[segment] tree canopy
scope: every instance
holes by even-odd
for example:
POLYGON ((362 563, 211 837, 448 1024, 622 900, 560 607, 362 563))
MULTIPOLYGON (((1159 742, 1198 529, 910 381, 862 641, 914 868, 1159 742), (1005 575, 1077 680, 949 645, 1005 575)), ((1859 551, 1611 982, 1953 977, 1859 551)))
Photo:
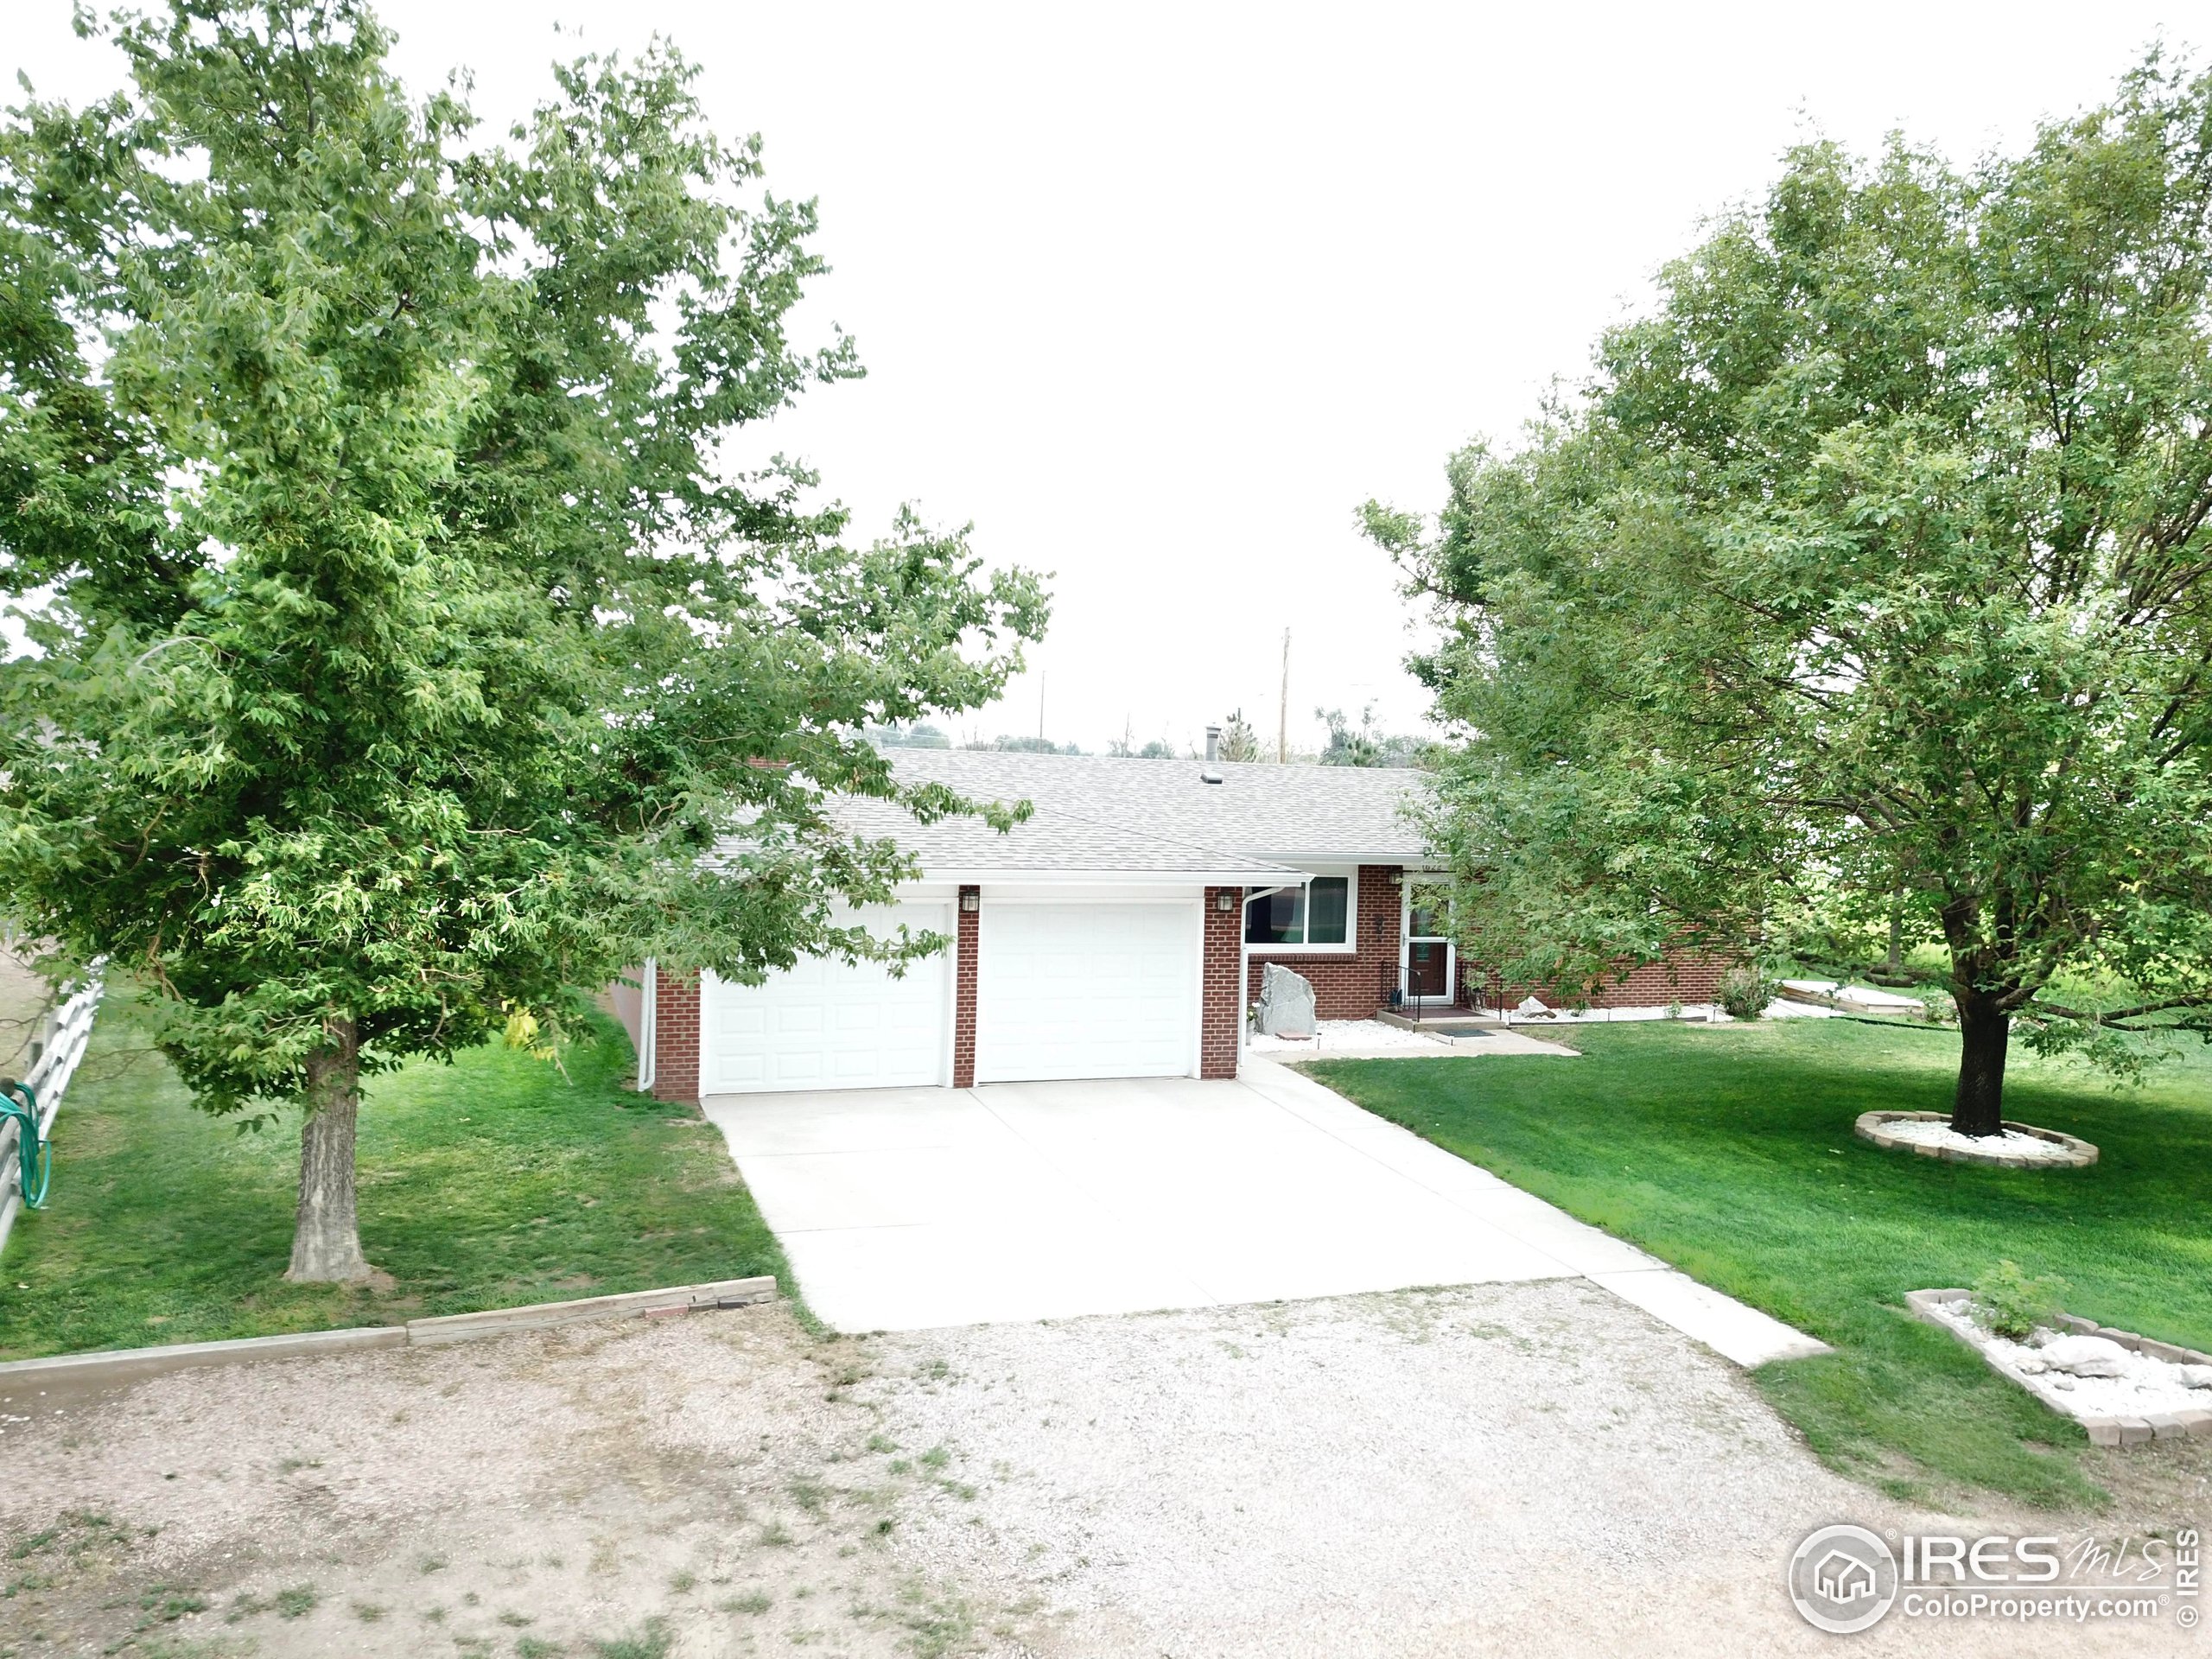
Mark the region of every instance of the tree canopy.
POLYGON ((1409 735, 1386 734, 1378 728, 1372 702, 1364 708, 1356 728, 1342 709, 1315 709, 1315 717, 1325 722, 1330 737, 1319 755, 1320 764, 1342 766, 1402 768, 1418 767, 1427 746, 1423 739, 1409 735))
POLYGON ((1240 763, 1255 762, 1262 759, 1260 746, 1253 728, 1243 715, 1241 708, 1229 713, 1223 724, 1218 742, 1218 758, 1224 761, 1240 763))
POLYGON ((2115 1031, 2196 1014, 2212 988, 2212 80, 2152 57, 2100 109, 2044 126, 2024 152, 1960 169, 1899 138, 1870 162, 1821 142, 1794 149, 1764 201, 1722 216, 1691 253, 1664 269, 1651 312, 1604 335, 1592 377, 1508 453, 1477 444, 1451 460, 1448 503, 1435 524, 1370 503, 1366 522, 1445 619, 1446 642, 1420 664, 1459 738, 1434 798, 1432 831, 1459 874, 1462 922, 1511 976, 1584 983, 1682 944, 1742 954, 1792 895, 1833 888, 1885 906, 1900 892, 1916 927, 1947 945, 1964 1039, 1956 1128, 1994 1132, 2011 1022, 2028 1020, 2036 1042, 2126 1059, 2115 1031), (2058 976, 2111 993, 2063 1001, 2058 976))
POLYGON ((499 143, 482 139, 456 92, 414 99, 385 67, 390 35, 355 0, 176 0, 166 15, 114 20, 133 84, 81 110, 30 98, 0 133, 0 588, 22 599, 34 650, 0 670, 0 885, 18 922, 79 960, 104 953, 155 988, 162 1047, 212 1110, 310 1107, 296 1274, 356 1276, 350 1146, 356 1073, 543 1024, 649 955, 747 981, 812 951, 902 959, 941 942, 842 925, 839 904, 880 899, 912 865, 895 846, 844 834, 829 808, 837 791, 902 798, 923 817, 977 807, 939 788, 901 789, 863 731, 995 696, 1047 613, 1034 577, 982 569, 963 540, 906 517, 863 546, 799 466, 733 467, 724 447, 810 386, 861 372, 850 341, 798 345, 791 313, 822 264, 810 248, 817 213, 765 189, 759 140, 726 145, 702 122, 691 68, 671 47, 556 67, 550 99, 499 143), (340 1138, 344 1169, 315 1165, 340 1138))

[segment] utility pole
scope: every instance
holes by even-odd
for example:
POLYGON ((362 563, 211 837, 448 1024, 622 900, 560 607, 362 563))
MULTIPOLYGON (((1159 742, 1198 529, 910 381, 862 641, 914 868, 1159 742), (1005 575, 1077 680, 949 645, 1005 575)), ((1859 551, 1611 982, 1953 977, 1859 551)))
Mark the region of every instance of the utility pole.
POLYGON ((1041 747, 1045 739, 1046 722, 1045 719, 1046 700, 1046 671, 1039 668, 1039 708, 1038 735, 1041 747))
POLYGON ((1291 629, 1287 626, 1284 632, 1283 641, 1281 696, 1279 709, 1278 765, 1287 765, 1287 696, 1291 635, 1291 629))

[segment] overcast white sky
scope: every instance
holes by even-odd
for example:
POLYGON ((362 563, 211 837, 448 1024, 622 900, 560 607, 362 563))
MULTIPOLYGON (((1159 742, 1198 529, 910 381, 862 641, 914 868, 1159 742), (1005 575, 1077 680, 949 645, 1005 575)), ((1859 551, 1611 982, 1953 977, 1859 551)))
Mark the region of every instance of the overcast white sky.
MULTIPOLYGON (((1418 722, 1424 700, 1402 670, 1408 616, 1388 563, 1356 534, 1354 510, 1370 494, 1424 509, 1438 503, 1444 456, 1471 435, 1512 435, 1554 375, 1578 376, 1599 329, 1643 301, 1656 267, 1688 245, 1702 215, 1764 188, 1784 145, 1815 128, 1865 149, 1897 125, 1959 157, 2024 143, 2037 119, 2097 102, 2148 42, 2202 46, 2205 14, 2177 0, 2068 3, 1675 6, 893 5, 384 0, 404 75, 421 90, 465 64, 496 130, 543 93, 554 56, 638 44, 659 29, 703 65, 706 102, 724 136, 760 131, 774 189, 819 199, 832 274, 817 286, 808 315, 855 334, 870 377, 811 393, 765 446, 806 457, 872 532, 906 499, 939 522, 970 522, 985 556, 1055 573, 1052 631, 1002 705, 954 722, 958 735, 1037 730, 1041 675, 1048 734, 1096 750, 1124 729, 1184 744, 1234 706, 1273 737, 1282 632, 1291 628, 1291 741, 1315 743, 1314 707, 1375 704, 1394 729, 1418 722)), ((0 41, 0 66, 74 102, 118 84, 117 60, 69 34, 67 0, 16 0, 0 41)))

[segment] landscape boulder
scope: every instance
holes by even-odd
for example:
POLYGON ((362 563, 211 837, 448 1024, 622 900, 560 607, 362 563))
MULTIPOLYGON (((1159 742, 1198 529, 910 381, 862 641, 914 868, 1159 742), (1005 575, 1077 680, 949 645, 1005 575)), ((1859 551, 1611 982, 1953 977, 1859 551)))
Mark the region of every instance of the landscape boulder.
POLYGON ((1263 1034, 1293 1038, 1312 1037, 1317 1030, 1315 998, 1313 985, 1300 976, 1270 962, 1264 968, 1258 1006, 1257 1027, 1263 1034))
POLYGON ((2121 1345, 2107 1338, 2084 1335, 2068 1335, 2046 1344, 2040 1351, 2040 1357, 2051 1370, 2065 1371, 2079 1377, 2115 1377, 2122 1375, 2126 1351, 2121 1345))

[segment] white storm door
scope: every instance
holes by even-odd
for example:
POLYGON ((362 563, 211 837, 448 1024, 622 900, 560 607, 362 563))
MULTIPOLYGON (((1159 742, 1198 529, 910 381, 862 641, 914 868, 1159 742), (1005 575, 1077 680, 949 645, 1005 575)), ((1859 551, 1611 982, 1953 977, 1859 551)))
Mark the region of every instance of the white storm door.
MULTIPOLYGON (((704 975, 701 992, 701 1093, 712 1094, 943 1084, 949 1082, 951 964, 950 950, 909 963, 903 976, 895 978, 882 966, 808 957, 758 986, 734 985, 704 975)), ((952 931, 947 906, 910 905, 854 912, 853 921, 880 935, 902 922, 915 931, 952 931)))
POLYGON ((1198 907, 1188 904, 986 904, 979 913, 976 1080, 980 1082, 1190 1075, 1197 1068, 1201 925, 1198 907))

